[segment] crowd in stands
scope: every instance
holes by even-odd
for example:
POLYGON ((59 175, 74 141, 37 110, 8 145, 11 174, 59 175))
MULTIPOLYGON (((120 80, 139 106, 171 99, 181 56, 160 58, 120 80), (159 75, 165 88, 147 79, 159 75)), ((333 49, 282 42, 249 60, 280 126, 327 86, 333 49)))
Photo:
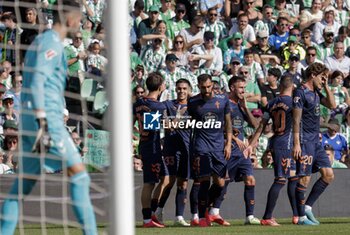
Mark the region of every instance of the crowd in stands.
MULTIPOLYGON (((176 99, 175 82, 181 78, 188 79, 192 86, 192 95, 199 94, 196 77, 202 74, 209 74, 213 77, 214 88, 222 92, 229 92, 228 81, 233 76, 243 76, 247 83, 245 92, 248 106, 255 117, 261 119, 264 109, 268 101, 279 95, 279 77, 288 74, 293 78, 295 88, 303 83, 305 69, 314 62, 324 63, 329 70, 329 84, 337 105, 336 109, 330 110, 322 106, 320 111, 321 119, 320 139, 325 147, 335 168, 345 168, 349 166, 350 122, 350 99, 348 91, 350 87, 350 28, 349 24, 350 0, 278 0, 274 1, 270 0, 129 0, 129 7, 131 81, 131 87, 134 100, 147 95, 145 80, 150 72, 159 72, 165 80, 165 90, 159 100, 176 99)), ((251 158, 255 168, 271 168, 273 163, 270 150, 266 148, 273 133, 270 122, 259 141, 251 158)), ((254 131, 253 127, 245 126, 245 137, 247 141, 254 131)), ((134 144, 137 158, 137 127, 135 127, 134 144)), ((136 159, 137 169, 140 170, 140 163, 136 159)))
MULTIPOLYGON (((46 30, 51 28, 53 23, 52 5, 54 1, 48 0, 23 0, 24 5, 20 4, 18 8, 4 4, 0 0, 0 174, 16 172, 16 164, 17 166, 16 154, 18 138, 18 130, 20 107, 20 97, 22 85, 22 74, 26 51, 37 35, 46 30), (32 6, 28 7, 28 3, 32 3, 32 6)), ((106 73, 106 69, 108 62, 106 54, 107 46, 105 42, 104 13, 106 6, 105 0, 81 0, 83 16, 80 29, 79 31, 69 33, 68 37, 64 39, 64 47, 68 64, 67 85, 66 90, 72 93, 80 94, 85 79, 90 78, 97 78, 95 85, 95 92, 99 90, 104 90, 104 84, 102 79, 106 73)), ((69 113, 82 114, 82 106, 79 98, 70 98, 66 97, 66 109, 62 114, 64 117, 67 129, 71 133, 73 141, 83 157, 87 150, 84 146, 78 126, 80 125, 78 120, 69 119, 69 113)))

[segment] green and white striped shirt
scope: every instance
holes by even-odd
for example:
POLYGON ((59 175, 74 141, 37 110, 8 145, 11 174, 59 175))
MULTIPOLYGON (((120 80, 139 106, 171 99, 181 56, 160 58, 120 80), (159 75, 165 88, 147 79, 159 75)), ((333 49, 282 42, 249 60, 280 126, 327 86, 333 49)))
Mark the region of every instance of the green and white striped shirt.
POLYGON ((324 61, 326 58, 334 53, 334 45, 333 43, 330 47, 326 47, 324 43, 320 43, 322 44, 316 46, 317 52, 317 59, 322 60, 320 61, 324 61))
POLYGON ((224 23, 220 21, 216 21, 214 24, 210 24, 208 20, 207 20, 204 26, 204 32, 209 31, 213 32, 214 34, 214 45, 217 46, 218 46, 220 40, 226 37, 227 37, 228 33, 226 27, 224 23))
POLYGON ((166 85, 166 89, 168 90, 168 94, 167 98, 168 100, 172 100, 177 98, 176 89, 176 81, 182 78, 185 78, 186 76, 184 70, 180 69, 181 68, 176 67, 174 72, 171 72, 166 68, 159 71, 161 75, 162 75, 166 85))
POLYGON ((147 72, 148 73, 155 72, 165 67, 165 57, 166 55, 163 49, 161 48, 157 51, 154 50, 152 45, 147 45, 144 49, 141 54, 141 60, 142 60, 145 67, 145 69, 147 72))
POLYGON ((186 76, 185 78, 190 81, 192 88, 192 95, 196 95, 199 94, 200 90, 199 92, 197 77, 202 74, 211 74, 211 71, 209 69, 203 68, 199 68, 193 72, 188 69, 186 71, 186 76))
POLYGON ((166 33, 168 37, 172 40, 178 35, 181 30, 185 28, 189 28, 190 26, 191 25, 184 20, 183 20, 176 22, 175 18, 171 19, 166 22, 167 26, 167 33, 166 33))

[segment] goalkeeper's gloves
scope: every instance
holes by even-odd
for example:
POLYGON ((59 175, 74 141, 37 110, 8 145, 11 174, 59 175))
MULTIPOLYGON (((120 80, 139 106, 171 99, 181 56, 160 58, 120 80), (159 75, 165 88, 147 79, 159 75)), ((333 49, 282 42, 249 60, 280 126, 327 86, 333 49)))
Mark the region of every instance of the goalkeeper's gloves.
POLYGON ((34 153, 38 153, 47 152, 49 149, 51 145, 51 138, 48 132, 48 126, 46 118, 37 118, 36 120, 39 128, 36 137, 35 142, 32 148, 32 152, 34 153))

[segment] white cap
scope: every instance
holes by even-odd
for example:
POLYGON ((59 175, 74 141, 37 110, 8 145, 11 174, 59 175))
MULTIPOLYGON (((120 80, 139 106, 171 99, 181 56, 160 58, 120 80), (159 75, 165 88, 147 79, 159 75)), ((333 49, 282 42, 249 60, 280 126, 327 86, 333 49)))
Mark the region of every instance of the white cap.
POLYGON ((258 31, 257 36, 260 38, 264 38, 269 36, 269 33, 265 30, 260 30, 262 31, 258 31))
POLYGON ((2 100, 11 99, 13 100, 14 99, 14 95, 8 93, 3 96, 2 100))
POLYGON ((332 5, 328 5, 330 6, 327 6, 324 10, 325 13, 331 11, 333 11, 334 14, 336 11, 336 10, 332 5))
POLYGON ((332 26, 326 26, 323 31, 325 33, 334 33, 334 30, 332 26))

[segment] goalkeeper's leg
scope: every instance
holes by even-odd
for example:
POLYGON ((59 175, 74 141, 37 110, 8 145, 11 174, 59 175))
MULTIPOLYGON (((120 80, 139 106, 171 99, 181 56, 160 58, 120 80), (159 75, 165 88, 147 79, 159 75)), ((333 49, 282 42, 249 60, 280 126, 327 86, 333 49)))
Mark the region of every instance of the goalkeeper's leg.
POLYGON ((83 231, 85 235, 96 235, 97 233, 96 221, 95 216, 91 202, 89 192, 90 178, 83 164, 78 164, 68 168, 68 172, 70 176, 70 186, 71 198, 73 203, 72 206, 78 221, 82 226, 83 231))

